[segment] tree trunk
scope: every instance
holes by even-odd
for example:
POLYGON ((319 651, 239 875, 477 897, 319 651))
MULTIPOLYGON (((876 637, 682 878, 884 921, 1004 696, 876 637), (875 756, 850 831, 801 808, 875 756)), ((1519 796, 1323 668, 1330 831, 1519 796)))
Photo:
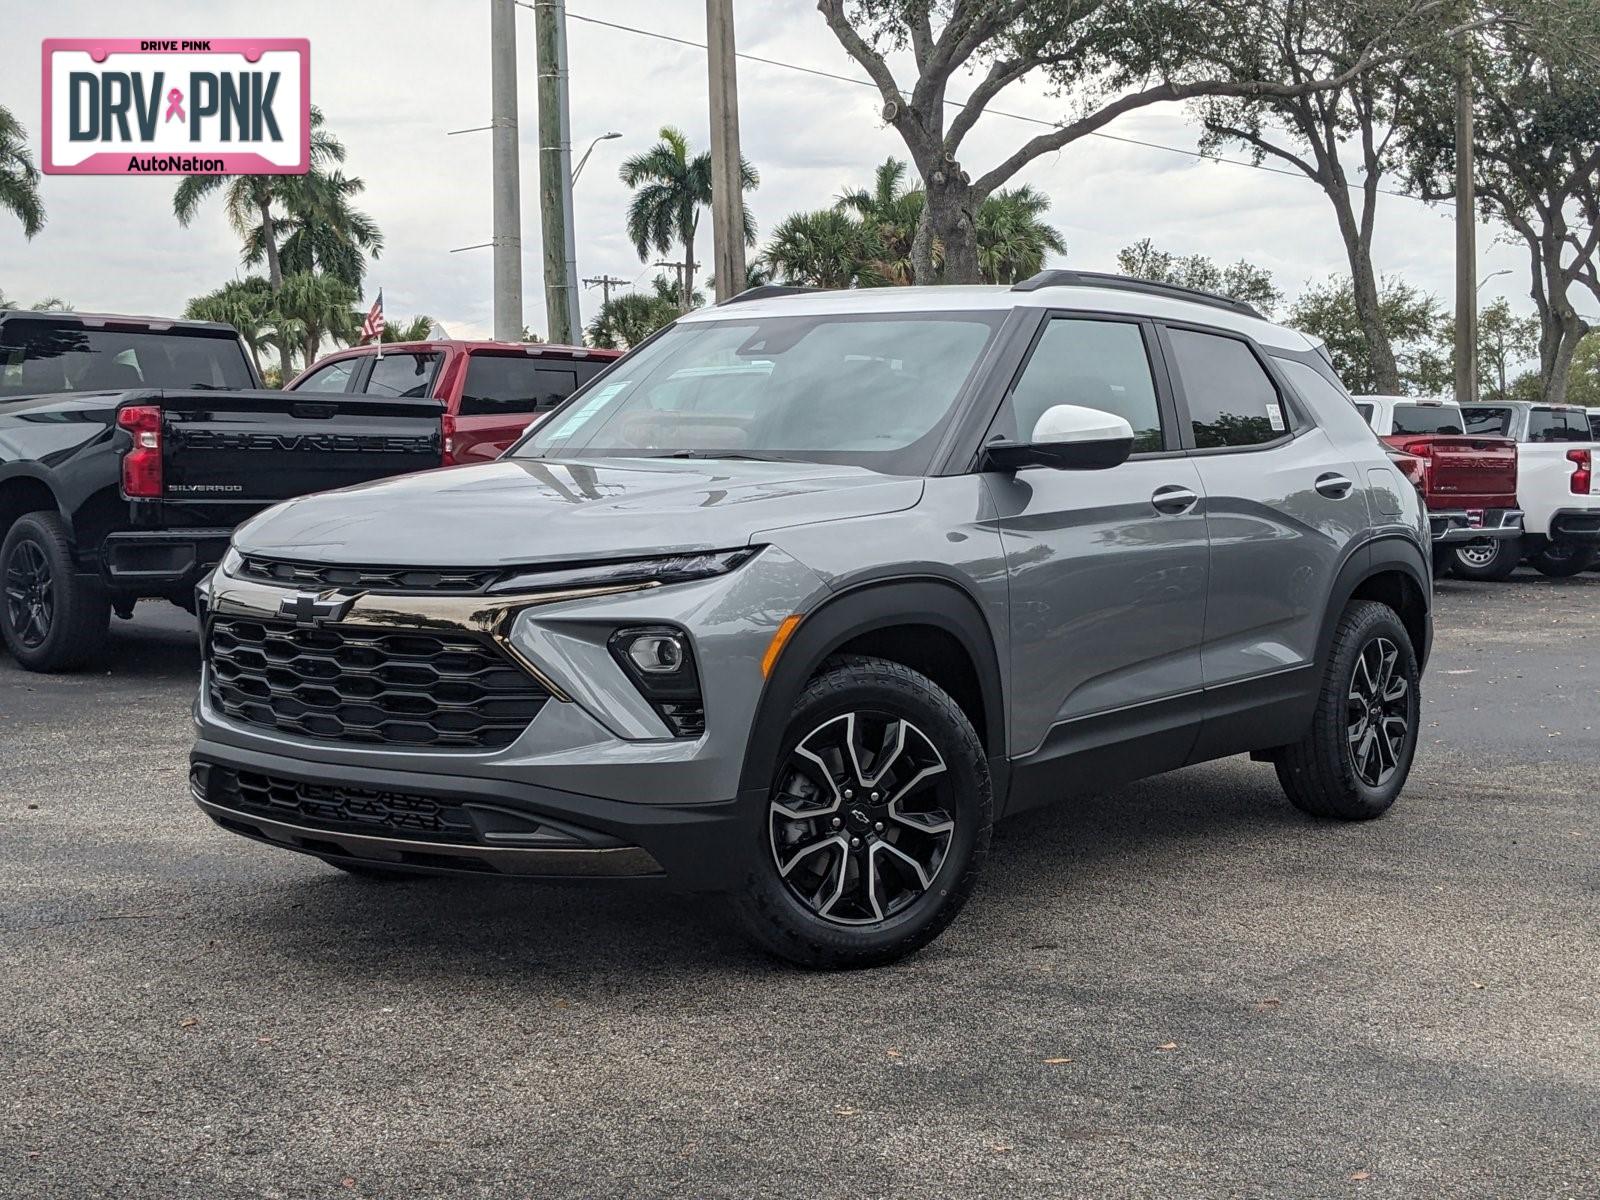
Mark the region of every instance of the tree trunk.
POLYGON ((1566 403, 1573 359, 1579 343, 1588 331, 1588 325, 1575 312, 1563 313, 1560 326, 1553 333, 1547 355, 1541 346, 1543 398, 1546 403, 1558 405, 1566 403))
POLYGON ((1351 273, 1354 308, 1367 346, 1374 386, 1380 395, 1400 395, 1402 390, 1398 366, 1382 317, 1377 278, 1371 257, 1370 242, 1363 237, 1352 207, 1348 187, 1341 183, 1327 191, 1334 206, 1351 273))
POLYGON ((946 169, 936 171, 927 179, 924 209, 913 246, 913 263, 917 283, 977 284, 982 282, 978 256, 975 216, 978 198, 952 162, 946 169), (936 249, 942 252, 942 271, 935 272, 934 257, 936 249))
POLYGON ((685 256, 683 270, 680 276, 680 311, 686 314, 692 310, 694 285, 695 266, 694 251, 695 229, 692 225, 685 231, 683 240, 685 256))
MULTIPOLYGON (((257 202, 262 222, 263 240, 271 290, 276 294, 282 291, 283 279, 276 241, 275 224, 270 210, 271 200, 269 195, 258 193, 257 202)), ((280 337, 278 341, 280 356, 280 386, 286 385, 292 376, 289 339, 280 337)))

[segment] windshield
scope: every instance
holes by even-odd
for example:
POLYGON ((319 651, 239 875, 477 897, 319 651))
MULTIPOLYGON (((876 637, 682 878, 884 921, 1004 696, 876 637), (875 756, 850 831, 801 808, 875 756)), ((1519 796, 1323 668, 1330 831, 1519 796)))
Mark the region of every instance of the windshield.
POLYGON ((511 453, 516 457, 679 457, 784 459, 857 465, 892 474, 920 474, 928 468, 959 393, 1000 322, 1001 314, 944 313, 796 316, 684 323, 620 361, 597 385, 579 392, 511 453))
POLYGON ((30 319, 9 321, 0 329, 0 397, 69 392, 155 388, 249 389, 254 386, 240 343, 231 336, 91 328, 30 319))

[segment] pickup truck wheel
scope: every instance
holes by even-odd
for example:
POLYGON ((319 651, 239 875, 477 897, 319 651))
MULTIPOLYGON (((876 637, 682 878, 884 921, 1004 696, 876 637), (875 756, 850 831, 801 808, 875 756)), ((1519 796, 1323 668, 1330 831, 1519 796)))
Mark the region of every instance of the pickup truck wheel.
POLYGON ((0 548, 0 585, 3 589, 3 602, 0 606, 0 635, 20 665, 35 672, 61 672, 83 667, 101 654, 108 638, 110 603, 103 588, 77 574, 70 539, 62 519, 53 512, 24 513, 12 526, 0 548))
POLYGON ((1541 573, 1549 577, 1562 578, 1572 577, 1584 571, 1595 561, 1596 553, 1594 549, 1567 542, 1551 542, 1536 554, 1529 558, 1529 564, 1541 573))
POLYGON ((1458 578, 1483 581, 1501 581, 1510 577, 1520 563, 1524 552, 1523 539, 1514 537, 1454 548, 1452 570, 1458 578))
POLYGON ((1340 617, 1311 728, 1302 741, 1283 750, 1276 762, 1278 778, 1292 804, 1311 816, 1362 821, 1379 816, 1389 808, 1406 782, 1418 742, 1420 673, 1409 636, 1397 613, 1382 603, 1357 600, 1340 617))
POLYGON ((749 833, 747 879, 731 898, 736 915, 753 941, 775 956, 812 968, 866 967, 892 962, 926 945, 950 923, 971 893, 989 845, 992 820, 991 781, 982 745, 960 707, 931 680, 901 664, 876 658, 846 657, 834 660, 806 687, 790 716, 768 796, 749 833))

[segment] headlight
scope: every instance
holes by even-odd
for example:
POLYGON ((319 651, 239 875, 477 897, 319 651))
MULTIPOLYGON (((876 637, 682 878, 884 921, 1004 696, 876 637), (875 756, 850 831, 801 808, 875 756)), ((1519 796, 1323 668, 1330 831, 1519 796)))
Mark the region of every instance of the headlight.
POLYGON ((608 641, 610 652, 676 737, 700 737, 705 731, 705 716, 698 675, 689 639, 682 630, 666 626, 620 628, 608 641))
POLYGON ((679 583, 718 576, 736 569, 758 553, 760 547, 743 547, 738 549, 588 564, 542 571, 534 569, 498 581, 487 590, 491 594, 509 592, 561 588, 602 586, 636 582, 679 583))
POLYGON ((239 570, 243 563, 243 557, 231 543, 216 569, 221 575, 229 577, 237 577, 239 570))

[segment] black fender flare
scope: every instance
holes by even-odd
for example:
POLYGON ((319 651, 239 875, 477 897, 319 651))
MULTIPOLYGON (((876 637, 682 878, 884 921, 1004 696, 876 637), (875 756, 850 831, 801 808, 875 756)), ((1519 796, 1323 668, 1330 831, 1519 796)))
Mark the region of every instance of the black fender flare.
MULTIPOLYGON (((1338 621, 1357 589, 1367 580, 1382 574, 1398 572, 1407 577, 1416 587, 1429 614, 1427 627, 1431 633, 1431 609, 1432 603, 1431 566, 1426 556, 1431 553, 1403 534, 1383 534, 1365 543, 1347 558, 1336 577, 1323 618, 1317 646, 1317 664, 1325 664, 1330 653, 1338 621)), ((1431 636, 1416 648, 1419 666, 1425 666, 1431 649, 1431 636)))
POLYGON ((50 496, 56 513, 70 526, 70 515, 49 471, 36 463, 24 461, 0 465, 0 493, 4 493, 8 485, 18 480, 26 480, 41 486, 50 496))
MULTIPOLYGON (((830 597, 803 618, 784 647, 762 691, 748 738, 740 780, 740 795, 765 794, 790 713, 806 685, 821 664, 841 646, 863 634, 900 625, 930 625, 948 633, 962 645, 974 667, 983 700, 986 728, 983 732, 993 769, 1005 761, 1005 712, 1003 684, 994 636, 976 599, 959 584, 935 575, 862 582, 830 597)), ((996 806, 1003 796, 1002 779, 995 778, 996 806)))

